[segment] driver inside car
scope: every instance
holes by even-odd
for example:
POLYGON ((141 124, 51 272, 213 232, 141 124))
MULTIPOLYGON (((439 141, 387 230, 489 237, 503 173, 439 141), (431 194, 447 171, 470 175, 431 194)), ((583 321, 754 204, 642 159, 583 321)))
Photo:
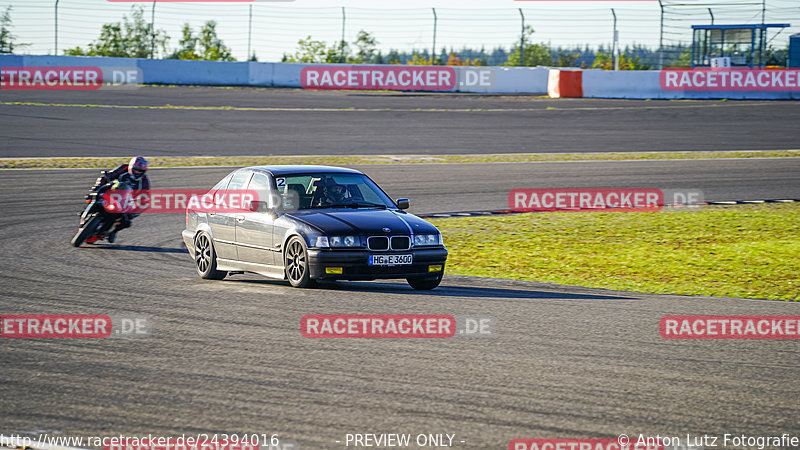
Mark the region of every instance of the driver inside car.
POLYGON ((343 204, 346 202, 347 190, 345 186, 337 183, 332 179, 329 179, 323 187, 322 195, 320 199, 319 206, 328 206, 338 204, 343 204))

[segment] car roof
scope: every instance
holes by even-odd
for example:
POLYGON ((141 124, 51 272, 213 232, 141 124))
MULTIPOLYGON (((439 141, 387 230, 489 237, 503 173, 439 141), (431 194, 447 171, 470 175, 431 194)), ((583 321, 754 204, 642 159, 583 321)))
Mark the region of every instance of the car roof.
POLYGON ((300 173, 312 173, 316 172, 333 173, 362 174, 362 172, 352 169, 332 166, 314 165, 265 165, 261 166, 254 166, 246 167, 239 170, 251 170, 264 171, 276 176, 300 173))

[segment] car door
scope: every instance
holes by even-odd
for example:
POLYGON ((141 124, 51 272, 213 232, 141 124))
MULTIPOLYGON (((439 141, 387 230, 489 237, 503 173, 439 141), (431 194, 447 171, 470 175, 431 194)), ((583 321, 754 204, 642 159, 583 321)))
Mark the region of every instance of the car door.
POLYGON ((236 238, 239 261, 264 265, 275 265, 273 242, 273 227, 274 215, 266 207, 270 206, 271 180, 267 174, 260 172, 254 172, 247 189, 257 192, 259 201, 263 202, 262 207, 257 211, 236 214, 236 238))
POLYGON ((311 203, 311 194, 308 194, 309 187, 316 180, 310 176, 298 175, 300 176, 284 177, 279 176, 275 178, 275 185, 277 189, 277 196, 276 219, 273 226, 273 240, 276 252, 276 265, 283 267, 284 263, 282 250, 283 242, 291 226, 292 222, 283 217, 286 213, 292 213, 300 209, 308 208, 311 203), (291 191, 296 191, 299 195, 292 196, 291 191))
MULTIPOLYGON (((235 232, 236 216, 242 213, 235 213, 227 212, 223 209, 212 211, 208 213, 208 219, 214 239, 214 244, 217 255, 220 259, 238 260, 238 254, 235 242, 235 232)), ((242 190, 247 184, 253 171, 243 170, 235 173, 227 187, 226 191, 238 190, 242 190)))

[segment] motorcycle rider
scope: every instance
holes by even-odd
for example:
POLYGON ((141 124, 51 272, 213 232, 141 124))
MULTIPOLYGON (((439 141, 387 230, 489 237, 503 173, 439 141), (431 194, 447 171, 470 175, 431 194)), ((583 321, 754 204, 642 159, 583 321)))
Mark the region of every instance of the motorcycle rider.
MULTIPOLYGON (((114 170, 101 172, 101 176, 96 181, 91 191, 103 192, 111 188, 116 184, 117 186, 124 185, 129 188, 135 193, 139 191, 150 189, 150 183, 146 173, 148 169, 148 162, 143 156, 135 156, 126 164, 121 165, 114 170)), ((113 243, 116 238, 116 233, 121 230, 131 226, 131 220, 139 215, 139 213, 126 213, 121 215, 120 221, 112 231, 108 234, 107 239, 109 243, 113 243)), ((103 236, 96 236, 87 240, 86 243, 91 243, 101 238, 103 236)))

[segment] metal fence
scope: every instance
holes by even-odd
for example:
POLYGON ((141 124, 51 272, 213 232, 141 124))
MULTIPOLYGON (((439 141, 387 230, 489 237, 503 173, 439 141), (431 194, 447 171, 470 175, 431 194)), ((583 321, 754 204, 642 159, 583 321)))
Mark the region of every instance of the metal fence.
POLYGON ((789 23, 794 26, 785 29, 770 31, 767 37, 767 48, 784 49, 788 46, 789 35, 800 32, 800 1, 794 0, 734 0, 714 1, 660 0, 659 46, 662 50, 660 59, 667 62, 676 60, 691 46, 691 25, 754 24, 777 23, 789 23))
MULTIPOLYGON (((390 49, 428 54, 454 51, 458 54, 464 48, 483 49, 488 53, 499 47, 509 51, 520 42, 522 23, 534 28, 533 41, 546 43, 552 48, 575 47, 610 50, 617 35, 621 49, 637 44, 657 51, 651 63, 656 66, 677 58, 691 42, 690 25, 695 24, 784 22, 794 26, 768 36, 770 45, 779 48, 787 47, 789 35, 800 32, 800 0, 661 0, 657 1, 623 2, 620 8, 598 8, 594 2, 564 2, 562 7, 538 7, 527 3, 521 8, 467 9, 441 8, 411 9, 345 8, 337 7, 311 8, 288 4, 280 5, 264 3, 178 3, 148 2, 135 4, 145 8, 146 16, 156 28, 165 30, 170 37, 169 47, 177 47, 183 25, 188 22, 197 31, 205 21, 216 20, 219 35, 238 60, 247 60, 254 52, 260 61, 279 61, 283 54, 294 53, 299 39, 309 37, 335 45, 343 39, 351 43, 360 30, 368 31, 379 41, 378 47, 385 55, 390 49)), ((98 37, 103 24, 118 21, 131 12, 131 4, 98 0, 0 0, 0 11, 12 5, 13 31, 19 43, 30 44, 19 48, 19 53, 40 54, 61 54, 68 48, 86 45, 98 37)))

